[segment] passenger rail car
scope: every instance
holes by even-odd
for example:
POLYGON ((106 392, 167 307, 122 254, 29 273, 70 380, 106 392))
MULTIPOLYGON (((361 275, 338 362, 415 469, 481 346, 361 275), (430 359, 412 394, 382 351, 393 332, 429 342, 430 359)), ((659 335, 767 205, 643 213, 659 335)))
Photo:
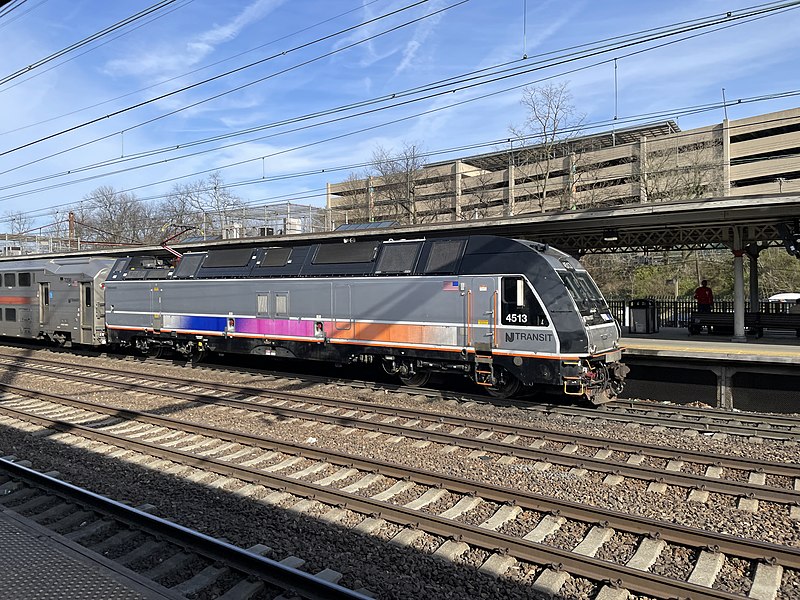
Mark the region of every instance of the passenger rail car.
POLYGON ((189 355, 206 351, 254 354, 336 362, 380 362, 385 370, 412 385, 424 385, 432 372, 463 373, 496 396, 511 396, 524 387, 557 387, 568 394, 603 403, 619 393, 627 369, 621 362, 620 331, 594 281, 575 258, 542 244, 491 236, 470 236, 450 239, 379 241, 213 250, 186 254, 175 268, 140 256, 117 260, 106 282, 106 322, 109 341, 157 354, 163 347, 189 355))
POLYGON ((0 281, 2 288, 0 295, 0 335, 5 336, 48 340, 59 344, 76 343, 91 345, 102 345, 106 343, 103 283, 115 261, 111 259, 77 257, 72 258, 38 259, 19 259, 8 261, 0 261, 0 281))

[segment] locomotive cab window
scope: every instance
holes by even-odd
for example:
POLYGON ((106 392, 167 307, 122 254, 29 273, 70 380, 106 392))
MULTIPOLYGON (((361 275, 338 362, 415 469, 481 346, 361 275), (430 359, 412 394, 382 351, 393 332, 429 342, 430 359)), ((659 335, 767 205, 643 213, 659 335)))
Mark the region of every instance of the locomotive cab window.
POLYGON ((571 271, 559 271, 558 273, 582 315, 586 316, 599 310, 603 310, 608 311, 601 294, 592 279, 587 273, 571 271))
POLYGON ((502 277, 501 322, 506 325, 527 326, 548 326, 548 320, 538 300, 523 277, 502 277))

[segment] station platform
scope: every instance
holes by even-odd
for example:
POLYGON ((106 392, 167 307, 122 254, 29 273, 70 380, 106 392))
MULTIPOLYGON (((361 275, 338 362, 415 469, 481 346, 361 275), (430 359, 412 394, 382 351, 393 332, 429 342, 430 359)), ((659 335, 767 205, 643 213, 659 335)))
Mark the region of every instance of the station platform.
POLYGON ((0 600, 157 600, 182 598, 105 558, 90 551, 9 510, 0 510, 0 600))
POLYGON ((668 401, 699 401, 722 408, 776 412, 800 412, 800 343, 794 332, 766 330, 763 337, 748 336, 744 341, 733 341, 730 335, 697 334, 689 336, 687 328, 662 328, 657 333, 631 334, 624 331, 620 343, 625 348, 623 360, 632 370, 623 397, 637 397, 668 401))
POLYGON ((743 341, 732 341, 731 336, 704 334, 689 335, 686 328, 662 328, 657 333, 641 334, 624 333, 620 342, 628 354, 645 356, 688 357, 726 361, 738 361, 792 364, 800 364, 800 340, 793 333, 773 332, 767 331, 763 337, 758 338, 750 336, 743 341))

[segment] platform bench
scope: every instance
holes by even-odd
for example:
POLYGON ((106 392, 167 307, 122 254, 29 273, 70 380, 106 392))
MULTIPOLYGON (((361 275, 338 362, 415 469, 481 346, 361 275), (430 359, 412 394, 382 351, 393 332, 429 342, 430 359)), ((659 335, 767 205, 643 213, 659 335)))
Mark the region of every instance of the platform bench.
POLYGON ((800 337, 800 314, 776 313, 772 314, 758 314, 757 335, 761 338, 764 329, 789 330, 794 330, 796 337, 800 337))
MULTIPOLYGON (((744 316, 744 322, 745 330, 753 333, 758 337, 762 337, 764 329, 793 330, 798 338, 800 335, 800 314, 775 313, 771 314, 746 312, 744 316)), ((734 313, 705 313, 693 312, 688 327, 690 335, 698 334, 705 326, 709 332, 725 334, 732 334, 734 326, 734 313)))

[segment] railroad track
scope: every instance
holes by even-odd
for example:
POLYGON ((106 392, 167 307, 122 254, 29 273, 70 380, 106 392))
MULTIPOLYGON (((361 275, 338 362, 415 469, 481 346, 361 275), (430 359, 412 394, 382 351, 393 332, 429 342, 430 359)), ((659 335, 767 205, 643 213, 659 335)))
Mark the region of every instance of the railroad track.
MULTIPOLYGON (((754 413, 672 404, 655 403, 644 400, 617 400, 599 407, 563 405, 543 402, 541 398, 506 400, 493 399, 485 395, 428 388, 416 388, 388 383, 265 370, 254 368, 223 366, 206 363, 199 365, 183 363, 184 367, 225 375, 232 372, 252 376, 267 382, 295 382, 298 386, 312 384, 345 386, 379 392, 404 393, 424 396, 431 399, 451 400, 463 403, 474 403, 492 406, 522 408, 539 414, 578 419, 603 420, 614 423, 630 423, 655 427, 657 432, 666 428, 779 440, 787 439, 800 441, 800 417, 796 415, 784 415, 768 413, 754 413)), ((139 364, 141 359, 128 355, 110 354, 101 355, 117 360, 139 364)), ((176 362, 164 359, 148 359, 147 364, 175 368, 176 362)), ((93 351, 79 351, 80 356, 99 357, 101 353, 93 351)), ((9 347, 42 350, 39 346, 20 344, 9 347)), ((20 359, 20 354, 0 354, 11 361, 20 359)), ((49 352, 63 352, 73 355, 72 351, 61 349, 48 349, 49 352)), ((47 359, 25 356, 26 360, 47 361, 47 359)))
MULTIPOLYGON (((424 533, 440 538, 437 555, 454 559, 475 545, 491 555, 481 566, 484 572, 504 573, 516 561, 541 565, 533 587, 556 594, 570 573, 596 581, 610 580, 636 593, 666 598, 679 594, 694 598, 736 598, 738 593, 713 587, 726 562, 745 561, 754 575, 739 585, 753 597, 779 591, 785 570, 794 574, 800 566, 800 549, 706 532, 580 505, 433 473, 310 447, 170 419, 28 390, 14 389, 15 394, 25 394, 27 398, 10 399, 10 385, 1 410, 11 418, 62 431, 58 441, 85 444, 88 438, 100 444, 126 448, 158 460, 190 465, 242 483, 240 490, 257 485, 267 486, 278 497, 294 494, 308 511, 311 497, 328 505, 326 516, 345 507, 367 516, 355 527, 366 532, 380 527, 383 520, 404 526, 394 543, 409 543, 424 533), (680 547, 691 547, 698 557, 682 580, 648 572, 662 555, 669 555, 680 547), (621 564, 595 557, 616 536, 636 538, 635 551, 621 564), (561 530, 580 530, 579 538, 565 543, 569 550, 541 543, 561 530), (483 503, 493 508, 484 521, 473 524, 463 518, 483 503), (446 509, 427 513, 446 493, 453 496, 446 509), (379 476, 382 480, 378 493, 360 494, 376 485, 379 476), (494 548, 506 548, 506 554, 491 554, 494 548), (409 501, 410 486, 420 487, 409 501), (461 535, 461 543, 445 539, 461 535), (343 489, 335 486, 340 482, 349 482, 343 489), (56 412, 58 419, 42 416, 56 412)), ((598 598, 622 597, 621 587, 601 586, 598 598)))
POLYGON ((258 596, 262 598, 288 598, 296 594, 304 598, 364 600, 370 596, 338 586, 335 582, 342 575, 330 570, 313 575, 297 570, 305 562, 294 555, 279 562, 266 557, 272 550, 263 544, 245 550, 224 541, 210 537, 150 514, 152 506, 134 508, 59 480, 56 473, 43 474, 29 468, 26 461, 17 461, 15 456, 0 458, 0 506, 26 518, 71 542, 76 543, 101 556, 114 555, 114 562, 150 588, 169 598, 206 596, 221 587, 223 593, 212 595, 230 600, 245 600, 258 596), (166 588, 158 582, 171 582, 166 588))
POLYGON ((623 441, 606 437, 561 433, 546 428, 506 424, 493 420, 449 416, 441 413, 382 406, 357 400, 330 399, 315 395, 209 382, 188 382, 184 379, 163 375, 139 375, 108 368, 67 366, 47 361, 37 361, 35 366, 28 364, 16 365, 17 371, 59 378, 92 386, 102 386, 146 394, 158 394, 215 407, 224 407, 280 417, 354 428, 366 435, 378 433, 412 439, 424 444, 435 443, 454 448, 465 448, 474 453, 511 457, 533 462, 531 469, 541 471, 557 466, 578 473, 594 472, 603 476, 605 485, 620 485, 628 478, 647 482, 651 491, 664 493, 669 485, 684 488, 686 501, 707 502, 712 493, 732 496, 741 510, 758 511, 759 501, 785 504, 792 518, 800 519, 800 466, 781 463, 623 441))

